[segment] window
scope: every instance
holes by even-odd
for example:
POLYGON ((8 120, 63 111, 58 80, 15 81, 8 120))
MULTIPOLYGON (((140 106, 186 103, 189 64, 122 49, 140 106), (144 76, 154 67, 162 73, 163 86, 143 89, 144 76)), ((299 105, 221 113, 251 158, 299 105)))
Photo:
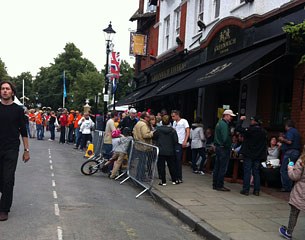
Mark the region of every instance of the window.
POLYGON ((214 0, 214 6, 215 12, 214 10, 215 14, 215 18, 218 18, 220 13, 220 0, 214 0))
POLYGON ((176 9, 174 13, 175 15, 175 35, 177 38, 180 34, 180 25, 181 13, 181 9, 180 7, 176 9))
POLYGON ((198 8, 198 19, 197 17, 196 21, 199 20, 204 21, 204 0, 198 0, 198 6, 197 4, 198 8))
POLYGON ((165 39, 164 44, 164 50, 168 50, 169 48, 169 42, 170 26, 170 16, 169 16, 165 18, 164 23, 164 36, 165 38, 164 41, 165 39))

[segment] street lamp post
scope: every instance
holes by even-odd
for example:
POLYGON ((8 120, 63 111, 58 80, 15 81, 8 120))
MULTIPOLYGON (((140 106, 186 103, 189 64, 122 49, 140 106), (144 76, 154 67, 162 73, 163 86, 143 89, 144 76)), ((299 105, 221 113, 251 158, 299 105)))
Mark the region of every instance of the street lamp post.
POLYGON ((106 61, 105 78, 105 82, 104 101, 104 114, 106 118, 107 112, 107 106, 109 98, 108 90, 109 86, 108 74, 109 72, 109 55, 111 51, 110 46, 110 42, 111 44, 113 34, 117 33, 113 30, 111 22, 110 22, 107 28, 103 29, 104 33, 105 33, 106 45, 106 61))

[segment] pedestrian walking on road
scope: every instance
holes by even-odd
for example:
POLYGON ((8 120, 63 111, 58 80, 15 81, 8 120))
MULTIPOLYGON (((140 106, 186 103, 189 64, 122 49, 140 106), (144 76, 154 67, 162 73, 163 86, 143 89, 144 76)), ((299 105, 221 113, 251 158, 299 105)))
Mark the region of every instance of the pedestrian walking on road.
POLYGON ((213 189, 220 191, 230 191, 230 189, 224 187, 224 177, 227 170, 228 165, 230 157, 231 149, 231 144, 232 144, 230 131, 229 124, 232 120, 235 115, 231 110, 228 109, 223 112, 223 117, 217 124, 215 128, 214 144, 216 147, 216 158, 213 171, 213 189))
POLYGON ((245 116, 241 116, 240 121, 236 128, 236 131, 241 133, 244 137, 239 154, 243 155, 243 172, 244 170, 243 179, 243 188, 239 193, 248 196, 250 189, 251 169, 254 180, 254 188, 253 193, 255 196, 259 196, 260 188, 260 167, 261 163, 267 159, 267 133, 261 126, 261 121, 259 116, 251 117, 250 127, 244 128, 242 126, 243 122, 246 118, 245 116))
POLYGON ((7 221, 13 199, 13 193, 16 169, 19 151, 20 142, 19 138, 21 133, 24 148, 23 161, 26 162, 30 159, 28 140, 23 108, 14 103, 14 97, 16 94, 16 88, 10 81, 2 81, 0 84, 1 93, 0 114, 0 190, 1 194, 0 205, 0 221, 7 221))
POLYGON ((292 161, 289 163, 287 168, 288 170, 288 174, 290 179, 295 182, 294 186, 290 194, 290 198, 289 203, 291 209, 290 210, 290 214, 289 218, 288 227, 282 226, 279 228, 279 232, 284 238, 288 239, 292 239, 292 235, 294 228, 296 225, 297 221, 300 211, 301 211, 305 212, 305 200, 304 196, 305 182, 305 147, 302 154, 294 166, 292 161))

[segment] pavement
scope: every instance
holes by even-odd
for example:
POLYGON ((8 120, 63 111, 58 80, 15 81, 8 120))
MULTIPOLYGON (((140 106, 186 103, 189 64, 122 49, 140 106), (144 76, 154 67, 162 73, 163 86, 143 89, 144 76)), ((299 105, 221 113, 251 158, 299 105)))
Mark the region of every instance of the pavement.
MULTIPOLYGON (((203 236, 208 240, 279 240, 283 239, 278 232, 278 228, 282 225, 287 225, 288 223, 290 208, 288 204, 289 193, 281 193, 277 189, 267 188, 263 188, 259 196, 253 196, 251 191, 249 196, 240 195, 241 184, 237 183, 225 183, 225 186, 231 189, 230 193, 218 191, 212 189, 212 174, 207 174, 203 175, 193 174, 189 166, 183 166, 183 173, 184 183, 177 185, 172 185, 171 181, 168 181, 166 186, 159 186, 157 181, 155 181, 152 192, 155 198, 172 213, 191 227, 194 231, 203 236)), ((298 240, 305 240, 305 214, 301 212, 295 229, 293 235, 293 239, 298 240)))

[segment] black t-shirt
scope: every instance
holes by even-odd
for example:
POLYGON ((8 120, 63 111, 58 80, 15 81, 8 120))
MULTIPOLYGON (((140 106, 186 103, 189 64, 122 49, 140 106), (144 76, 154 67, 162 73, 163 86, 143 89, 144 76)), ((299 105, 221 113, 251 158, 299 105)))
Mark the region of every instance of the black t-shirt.
POLYGON ((21 133, 22 138, 23 137, 27 137, 27 134, 23 108, 15 103, 14 103, 10 105, 3 105, 0 101, 0 151, 5 150, 18 150, 19 148, 20 142, 19 138, 21 133))

